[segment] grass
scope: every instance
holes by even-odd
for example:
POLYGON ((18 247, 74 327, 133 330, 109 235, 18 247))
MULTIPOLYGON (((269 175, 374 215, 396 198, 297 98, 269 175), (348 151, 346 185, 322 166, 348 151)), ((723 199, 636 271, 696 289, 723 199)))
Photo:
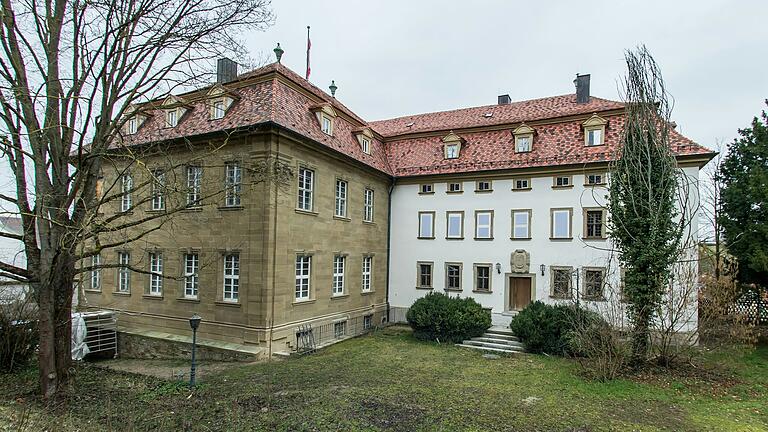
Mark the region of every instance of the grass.
POLYGON ((193 392, 178 383, 85 365, 76 369, 75 388, 66 405, 45 410, 35 395, 36 370, 0 377, 0 430, 143 430, 237 431, 244 430, 314 431, 318 430, 471 431, 513 430, 559 431, 636 430, 709 430, 754 431, 768 430, 768 348, 707 354, 705 368, 672 372, 651 370, 605 384, 580 378, 575 362, 560 358, 530 355, 485 359, 480 352, 416 341, 409 332, 393 328, 334 345, 314 355, 266 364, 240 365, 208 375, 204 383, 193 392))

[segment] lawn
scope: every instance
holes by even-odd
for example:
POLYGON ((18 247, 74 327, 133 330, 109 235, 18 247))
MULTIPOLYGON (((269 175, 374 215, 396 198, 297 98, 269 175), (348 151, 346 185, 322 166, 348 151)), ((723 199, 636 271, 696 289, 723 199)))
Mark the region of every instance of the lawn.
POLYGON ((188 430, 193 431, 230 430, 380 430, 413 431, 569 430, 574 431, 613 430, 706 430, 757 431, 768 430, 768 349, 709 354, 704 365, 671 374, 651 371, 604 384, 580 378, 577 365, 572 360, 532 355, 486 359, 480 352, 416 341, 407 330, 391 328, 341 343, 310 356, 265 364, 240 365, 210 373, 194 393, 179 384, 156 378, 111 371, 89 364, 76 369, 75 395, 53 413, 42 408, 35 394, 35 370, 0 377, 0 430, 70 430, 93 431, 116 430, 188 430))

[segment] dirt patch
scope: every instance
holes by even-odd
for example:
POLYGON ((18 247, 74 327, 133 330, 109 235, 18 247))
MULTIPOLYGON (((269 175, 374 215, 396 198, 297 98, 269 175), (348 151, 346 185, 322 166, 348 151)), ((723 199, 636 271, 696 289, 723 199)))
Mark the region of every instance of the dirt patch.
POLYGON ((355 414, 373 427, 379 429, 394 431, 415 431, 422 422, 423 414, 422 410, 418 407, 374 399, 365 399, 360 402, 359 408, 355 414))
MULTIPOLYGON (((186 381, 189 379, 190 367, 190 363, 186 361, 176 360, 154 360, 132 359, 110 359, 92 363, 96 366, 122 372, 126 372, 159 378, 172 381, 179 380, 186 381)), ((220 362, 202 361, 197 364, 196 374, 196 378, 202 382, 209 376, 233 368, 241 367, 250 363, 236 362, 220 362)))
POLYGON ((669 367, 648 365, 638 369, 626 371, 622 376, 635 382, 646 383, 665 388, 669 388, 681 385, 691 390, 702 391, 715 396, 727 395, 732 387, 744 382, 731 371, 711 366, 696 366, 692 364, 677 364, 669 367))

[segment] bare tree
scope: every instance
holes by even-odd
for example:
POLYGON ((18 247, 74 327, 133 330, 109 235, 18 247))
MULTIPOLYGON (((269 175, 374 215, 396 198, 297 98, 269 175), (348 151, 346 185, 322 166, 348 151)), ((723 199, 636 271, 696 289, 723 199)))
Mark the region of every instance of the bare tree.
MULTIPOLYGON (((23 242, 27 259, 27 269, 0 262, 0 276, 30 283, 39 311, 39 367, 41 391, 46 398, 57 394, 66 386, 70 361, 70 318, 74 279, 81 259, 96 255, 102 249, 114 246, 116 242, 97 240, 100 233, 120 233, 132 227, 133 237, 119 241, 137 240, 157 227, 157 217, 133 218, 127 212, 99 219, 100 208, 125 196, 125 188, 112 193, 114 185, 105 185, 106 193, 98 194, 103 168, 120 154, 124 161, 117 165, 124 168, 139 159, 124 145, 120 135, 130 114, 153 107, 145 102, 175 89, 208 81, 211 61, 225 54, 240 54, 243 46, 234 36, 244 29, 263 29, 273 21, 269 0, 111 1, 52 0, 47 2, 0 0, 0 146, 15 178, 15 196, 1 195, 0 199, 22 217, 23 235, 1 234, 23 242)), ((143 185, 150 185, 158 179, 144 176, 143 185)))

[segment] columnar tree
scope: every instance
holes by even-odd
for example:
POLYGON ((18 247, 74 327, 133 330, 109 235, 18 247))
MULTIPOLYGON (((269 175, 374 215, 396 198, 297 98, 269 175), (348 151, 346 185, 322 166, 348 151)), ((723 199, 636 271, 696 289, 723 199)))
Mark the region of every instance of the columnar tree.
POLYGON ((0 195, 4 211, 20 214, 24 234, 0 234, 23 242, 27 259, 27 269, 0 262, 0 275, 30 284, 39 310, 39 365, 41 392, 47 397, 57 394, 67 382, 70 359, 70 315, 77 262, 115 244, 96 241, 100 232, 119 233, 131 228, 132 241, 157 228, 153 218, 123 220, 121 214, 99 219, 101 205, 118 200, 123 191, 98 197, 99 177, 110 147, 119 146, 121 132, 129 114, 141 102, 183 86, 209 80, 212 60, 224 55, 242 53, 242 44, 233 36, 245 29, 262 29, 273 21, 268 0, 152 0, 130 1, 52 0, 44 2, 0 0, 0 147, 15 180, 15 193, 0 195))
POLYGON ((628 303, 628 316, 633 326, 632 351, 634 361, 643 361, 648 353, 652 320, 671 281, 671 267, 677 260, 684 224, 677 208, 678 170, 669 142, 671 108, 659 67, 644 46, 634 51, 627 51, 625 55, 628 70, 624 85, 626 108, 626 119, 620 146, 610 170, 609 203, 611 235, 615 242, 621 264, 625 270, 624 283, 624 295, 628 303))
POLYGON ((754 284, 768 286, 768 115, 764 110, 760 116, 753 119, 751 126, 738 131, 740 136, 728 145, 728 151, 721 164, 718 180, 722 182, 721 198, 722 206, 718 220, 723 229, 728 252, 739 261, 738 278, 741 283, 754 284))

